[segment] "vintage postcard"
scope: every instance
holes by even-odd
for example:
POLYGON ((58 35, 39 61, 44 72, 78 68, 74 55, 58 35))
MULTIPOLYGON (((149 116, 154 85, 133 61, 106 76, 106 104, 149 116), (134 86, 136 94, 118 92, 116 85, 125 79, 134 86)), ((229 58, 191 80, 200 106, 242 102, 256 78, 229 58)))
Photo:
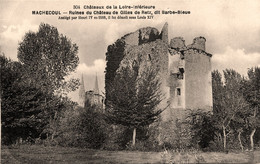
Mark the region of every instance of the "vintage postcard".
POLYGON ((1 91, 1 163, 225 163, 229 162, 234 163, 260 162, 260 96, 260 1, 256 0, 247 1, 239 0, 128 0, 84 0, 80 1, 44 0, 0 0, 0 33, 1 91))

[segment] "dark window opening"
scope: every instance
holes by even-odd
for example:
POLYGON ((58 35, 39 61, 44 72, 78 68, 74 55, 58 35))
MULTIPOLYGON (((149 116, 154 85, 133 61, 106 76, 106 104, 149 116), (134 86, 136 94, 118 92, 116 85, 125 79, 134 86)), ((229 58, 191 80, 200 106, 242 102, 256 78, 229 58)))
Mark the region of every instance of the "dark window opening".
POLYGON ((177 76, 178 79, 183 79, 183 73, 178 73, 177 76))
POLYGON ((180 96, 181 94, 181 89, 179 88, 177 88, 177 95, 180 96))
POLYGON ((184 73, 184 68, 179 68, 179 71, 182 73, 184 73))
POLYGON ((151 62, 152 59, 150 54, 148 54, 148 58, 151 62))

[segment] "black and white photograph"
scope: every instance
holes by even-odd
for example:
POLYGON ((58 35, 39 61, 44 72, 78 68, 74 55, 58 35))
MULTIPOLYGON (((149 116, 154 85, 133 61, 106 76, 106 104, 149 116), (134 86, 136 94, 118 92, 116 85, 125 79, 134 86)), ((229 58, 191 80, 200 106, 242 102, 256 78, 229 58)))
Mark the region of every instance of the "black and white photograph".
POLYGON ((66 164, 111 163, 129 163, 133 164, 154 163, 179 164, 200 163, 260 163, 260 0, 254 0, 128 0, 82 0, 78 1, 68 0, 0 0, 0 81, 1 139, 1 164, 15 164, 62 163, 66 164))

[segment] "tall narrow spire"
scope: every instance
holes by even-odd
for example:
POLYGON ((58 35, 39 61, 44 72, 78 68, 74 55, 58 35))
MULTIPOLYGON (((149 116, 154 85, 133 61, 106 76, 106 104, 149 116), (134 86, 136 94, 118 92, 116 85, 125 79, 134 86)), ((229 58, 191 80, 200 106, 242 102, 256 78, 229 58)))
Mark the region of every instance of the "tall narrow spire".
POLYGON ((83 107, 84 107, 85 101, 85 91, 84 82, 83 73, 82 75, 80 84, 79 93, 79 105, 83 107))
POLYGON ((94 94, 99 94, 98 80, 97 75, 96 73, 95 85, 94 90, 94 94))

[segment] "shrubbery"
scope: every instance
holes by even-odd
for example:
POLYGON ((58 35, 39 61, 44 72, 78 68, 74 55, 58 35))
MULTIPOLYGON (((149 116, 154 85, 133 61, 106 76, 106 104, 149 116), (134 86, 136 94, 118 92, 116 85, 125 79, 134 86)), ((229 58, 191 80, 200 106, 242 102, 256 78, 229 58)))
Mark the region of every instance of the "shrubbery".
POLYGON ((60 114, 59 119, 57 119, 55 123, 57 127, 57 131, 55 137, 51 140, 61 146, 83 147, 86 148, 93 148, 97 149, 102 147, 107 137, 107 125, 103 118, 103 114, 99 112, 95 109, 99 107, 95 106, 87 105, 84 109, 79 107, 75 109, 69 109, 65 111, 60 114))

